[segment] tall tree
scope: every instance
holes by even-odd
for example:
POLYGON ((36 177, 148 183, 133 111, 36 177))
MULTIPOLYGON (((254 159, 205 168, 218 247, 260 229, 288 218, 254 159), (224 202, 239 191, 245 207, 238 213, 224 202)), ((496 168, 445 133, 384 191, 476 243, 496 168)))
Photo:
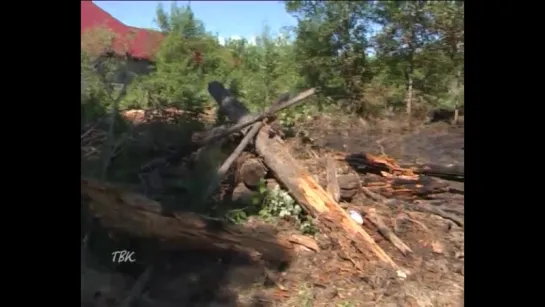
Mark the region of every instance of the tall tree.
POLYGON ((379 1, 375 2, 375 13, 376 20, 383 28, 382 32, 377 36, 377 51, 381 59, 387 61, 394 67, 400 70, 399 72, 403 74, 406 84, 406 93, 405 102, 406 112, 410 119, 412 110, 414 74, 417 63, 416 61, 417 53, 422 52, 423 48, 432 38, 430 28, 430 16, 425 9, 427 4, 425 1, 379 1))
POLYGON ((455 108, 455 121, 457 120, 459 107, 463 106, 464 68, 464 2, 460 1, 438 1, 429 3, 428 10, 429 14, 433 17, 432 29, 438 37, 437 45, 442 52, 447 55, 450 61, 449 66, 451 69, 450 73, 454 74, 454 79, 450 83, 450 89, 449 87, 451 101, 448 102, 455 108))
POLYGON ((369 46, 367 39, 369 29, 368 16, 371 2, 323 1, 286 1, 286 9, 299 20, 296 30, 297 36, 295 43, 296 47, 296 56, 301 66, 301 74, 305 76, 309 85, 321 88, 327 96, 338 99, 347 97, 351 100, 358 99, 362 91, 362 84, 370 78, 366 66, 366 55, 365 51, 369 46))

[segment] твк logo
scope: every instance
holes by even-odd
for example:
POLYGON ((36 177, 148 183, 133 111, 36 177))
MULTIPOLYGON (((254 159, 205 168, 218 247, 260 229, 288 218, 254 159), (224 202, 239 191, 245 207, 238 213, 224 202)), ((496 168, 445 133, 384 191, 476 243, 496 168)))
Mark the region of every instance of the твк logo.
POLYGON ((116 260, 116 256, 118 256, 117 259, 117 263, 127 262, 127 261, 132 263, 136 261, 137 260, 133 259, 134 253, 134 251, 131 252, 124 250, 120 251, 116 251, 112 253, 113 257, 113 261, 115 264, 116 260))

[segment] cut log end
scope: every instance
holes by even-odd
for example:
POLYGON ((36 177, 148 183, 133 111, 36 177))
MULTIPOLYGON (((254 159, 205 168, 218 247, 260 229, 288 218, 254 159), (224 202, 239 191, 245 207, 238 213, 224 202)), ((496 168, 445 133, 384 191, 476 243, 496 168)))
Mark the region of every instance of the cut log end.
POLYGON ((240 166, 238 170, 238 174, 241 181, 249 188, 253 189, 257 188, 260 182, 265 176, 267 172, 267 169, 259 159, 255 158, 250 158, 243 161, 240 166))

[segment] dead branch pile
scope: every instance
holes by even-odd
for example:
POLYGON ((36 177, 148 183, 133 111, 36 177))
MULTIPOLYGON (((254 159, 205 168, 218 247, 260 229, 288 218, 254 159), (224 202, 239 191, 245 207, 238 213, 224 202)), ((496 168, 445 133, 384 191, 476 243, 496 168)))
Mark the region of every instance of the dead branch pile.
MULTIPOLYGON (((199 200, 204 202, 213 195, 229 169, 235 168, 233 200, 251 199, 262 179, 266 178, 267 186, 280 185, 313 217, 321 231, 335 240, 343 257, 350 260, 357 269, 364 270, 366 262, 377 260, 385 263, 397 271, 399 276, 405 275, 396 263, 343 207, 339 206, 339 201, 352 199, 359 191, 372 201, 388 206, 413 211, 427 212, 451 220, 463 228, 463 219, 430 203, 413 201, 432 195, 449 191, 449 184, 431 177, 446 178, 450 176, 463 180, 463 166, 442 166, 432 165, 400 166, 390 157, 365 154, 353 154, 337 153, 325 160, 327 182, 319 183, 292 155, 273 125, 275 113, 297 104, 314 94, 314 89, 307 90, 290 99, 286 94, 262 114, 253 114, 219 82, 210 82, 208 90, 219 106, 218 112, 228 118, 231 124, 219 126, 193 136, 192 143, 180 147, 166 156, 155 159, 140 167, 140 174, 148 173, 171 165, 213 143, 232 141, 229 135, 240 134, 239 144, 219 168, 199 200), (364 172, 365 176, 354 173, 337 175, 337 161, 349 164, 355 171, 364 172)), ((299 249, 319 251, 317 243, 309 237, 277 234, 240 226, 230 225, 220 220, 200 216, 193 213, 175 213, 165 214, 160 204, 136 193, 98 181, 81 178, 81 193, 89 202, 89 211, 102 226, 110 230, 141 238, 156 240, 162 247, 169 249, 228 249, 243 252, 258 260, 286 261, 299 249)), ((385 223, 373 208, 363 207, 358 210, 403 256, 413 252, 385 223)), ((96 133, 89 129, 81 135, 82 144, 89 144, 96 133)), ((150 274, 143 274, 137 284, 145 284, 150 274)), ((135 287, 134 292, 142 292, 135 287)))
MULTIPOLYGON (((214 193, 228 170, 234 165, 236 169, 234 199, 241 199, 254 193, 261 179, 268 178, 268 184, 281 184, 315 221, 323 233, 330 234, 358 268, 363 268, 366 261, 379 260, 398 270, 398 266, 392 259, 374 240, 339 204, 340 199, 349 199, 360 191, 374 201, 415 211, 424 211, 442 216, 462 226, 463 221, 439 208, 424 204, 415 204, 389 198, 393 197, 410 199, 447 191, 449 185, 431 178, 425 174, 448 173, 445 169, 425 167, 416 168, 402 167, 389 157, 376 157, 368 154, 358 155, 337 154, 335 158, 346 162, 355 168, 374 171, 375 175, 362 178, 356 174, 337 175, 334 159, 327 159, 327 183, 322 185, 293 157, 278 132, 271 126, 277 112, 299 103, 314 94, 314 89, 307 90, 290 99, 286 94, 263 113, 254 115, 219 82, 210 82, 208 90, 219 106, 218 112, 228 118, 232 124, 217 127, 194 135, 192 143, 181 147, 167 156, 156 159, 140 167, 142 173, 167 166, 212 143, 226 141, 226 137, 232 134, 240 134, 242 139, 237 147, 219 168, 200 200, 204 201, 214 193)), ((107 228, 139 237, 156 239, 168 248, 227 248, 250 252, 262 258, 276 259, 291 255, 296 245, 302 245, 311 250, 318 251, 314 240, 258 233, 240 226, 227 225, 223 222, 189 213, 182 213, 166 216, 162 213, 160 204, 144 197, 98 181, 82 179, 81 183, 82 195, 90 200, 90 212, 107 228)), ((365 216, 403 255, 411 253, 411 249, 397 237, 372 210, 362 209, 365 216)))
MULTIPOLYGON (((412 200, 420 198, 428 198, 433 195, 449 192, 456 192, 451 188, 449 183, 433 177, 445 177, 443 172, 436 176, 440 166, 436 166, 431 172, 429 166, 419 166, 419 167, 407 165, 401 166, 392 158, 385 156, 376 156, 366 153, 358 154, 336 153, 335 156, 338 161, 345 161, 354 169, 360 173, 366 174, 361 179, 361 184, 365 187, 386 197, 394 197, 408 200, 412 200)), ((360 177, 356 176, 344 181, 344 185, 341 185, 341 189, 351 189, 358 184, 353 181, 359 181, 360 177)), ((463 165, 458 173, 458 179, 463 178, 463 165)), ((458 166, 445 166, 442 170, 449 169, 461 168, 458 166)))

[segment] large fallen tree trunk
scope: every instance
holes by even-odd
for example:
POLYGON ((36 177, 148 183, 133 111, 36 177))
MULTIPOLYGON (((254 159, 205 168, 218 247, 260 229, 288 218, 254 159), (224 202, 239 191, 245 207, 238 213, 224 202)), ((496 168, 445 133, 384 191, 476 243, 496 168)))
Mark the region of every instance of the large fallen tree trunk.
POLYGON ((339 205, 290 154, 281 141, 277 137, 269 138, 269 134, 263 130, 258 135, 256 141, 256 150, 279 182, 286 187, 295 200, 305 208, 312 216, 317 218, 327 228, 332 231, 336 231, 341 230, 349 239, 353 240, 359 250, 369 260, 373 259, 373 255, 382 261, 386 262, 394 268, 398 269, 397 265, 362 227, 355 222, 339 205))
POLYGON ((395 174, 405 175, 409 176, 414 175, 424 175, 456 181, 464 181, 464 166, 455 164, 442 165, 438 164, 405 164, 399 165, 392 159, 388 157, 380 157, 365 153, 357 154, 339 154, 355 169, 361 171, 386 171, 395 174))
POLYGON ((449 164, 445 165, 435 164, 402 164, 401 166, 404 168, 411 169, 414 173, 419 174, 451 180, 456 181, 464 181, 464 164, 449 164))
MULTIPOLYGON (((271 135, 269 125, 264 125, 257 135, 255 146, 256 152, 262 157, 264 162, 281 184, 286 187, 295 200, 300 204, 327 229, 333 233, 340 232, 344 238, 339 238, 352 241, 357 248, 367 260, 376 258, 399 270, 397 265, 362 227, 355 222, 350 217, 339 205, 291 155, 281 139, 276 135, 271 135)), ((229 116, 231 121, 242 122, 251 117, 243 104, 239 102, 218 82, 214 82, 213 86, 209 85, 209 90, 220 106, 227 109, 225 113, 229 116)))
POLYGON ((96 218, 103 227, 135 237, 157 240, 164 248, 180 250, 194 249, 205 250, 233 250, 248 253, 252 253, 262 259, 274 261, 284 261, 289 260, 298 245, 302 245, 311 250, 318 250, 317 244, 309 238, 302 239, 297 236, 279 236, 274 233, 227 224, 220 220, 203 217, 193 213, 178 213, 167 216, 162 213, 162 208, 160 204, 141 195, 110 185, 98 181, 87 179, 81 179, 81 195, 89 200, 89 211, 96 218))

